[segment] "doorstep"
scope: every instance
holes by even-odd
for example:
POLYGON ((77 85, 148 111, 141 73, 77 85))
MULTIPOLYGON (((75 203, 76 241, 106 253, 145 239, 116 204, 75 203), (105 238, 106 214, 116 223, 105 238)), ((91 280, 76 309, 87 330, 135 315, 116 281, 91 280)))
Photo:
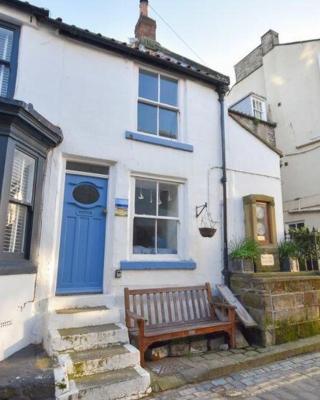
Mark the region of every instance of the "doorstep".
POLYGON ((226 375, 250 368, 258 367, 267 364, 302 354, 316 351, 320 351, 320 335, 292 342, 266 347, 260 347, 252 346, 242 349, 194 354, 182 357, 171 357, 153 362, 147 362, 146 369, 150 372, 151 378, 151 385, 153 392, 159 392, 180 387, 185 385, 222 377, 226 375))
POLYGON ((55 384, 52 360, 49 358, 40 345, 31 345, 17 352, 13 355, 5 360, 0 362, 0 400, 15 400, 19 399, 28 400, 53 400, 55 397, 55 384))

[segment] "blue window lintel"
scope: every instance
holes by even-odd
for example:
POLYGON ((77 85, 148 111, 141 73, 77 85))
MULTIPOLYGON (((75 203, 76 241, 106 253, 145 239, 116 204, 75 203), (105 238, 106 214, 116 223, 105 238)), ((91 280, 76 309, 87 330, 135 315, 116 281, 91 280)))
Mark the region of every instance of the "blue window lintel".
POLYGON ((196 264, 193 260, 183 261, 177 260, 179 261, 120 261, 120 269, 123 270, 192 270, 196 269, 196 264))
POLYGON ((189 152, 193 152, 193 145, 188 144, 180 141, 172 140, 158 136, 149 134, 145 134, 136 132, 126 131, 125 136, 128 139, 142 142, 175 149, 189 152))

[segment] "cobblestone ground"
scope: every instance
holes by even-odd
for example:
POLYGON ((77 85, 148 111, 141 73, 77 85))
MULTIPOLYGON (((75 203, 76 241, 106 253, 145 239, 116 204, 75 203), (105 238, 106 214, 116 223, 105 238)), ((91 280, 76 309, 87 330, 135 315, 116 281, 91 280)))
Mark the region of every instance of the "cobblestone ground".
POLYGON ((226 377, 194 385, 189 385, 179 389, 165 392, 161 394, 156 394, 151 398, 161 400, 191 400, 200 399, 204 400, 223 399, 233 399, 238 400, 242 399, 259 400, 320 400, 320 352, 318 352, 288 359, 262 367, 233 374, 226 377))

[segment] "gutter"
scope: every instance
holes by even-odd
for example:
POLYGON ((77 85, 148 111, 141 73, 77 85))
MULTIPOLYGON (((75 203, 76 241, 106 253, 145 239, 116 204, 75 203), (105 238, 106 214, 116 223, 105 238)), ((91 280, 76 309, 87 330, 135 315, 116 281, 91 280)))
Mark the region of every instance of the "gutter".
POLYGON ((222 170, 222 176, 221 181, 223 189, 223 255, 224 265, 222 273, 224 277, 224 282, 229 288, 230 286, 229 257, 228 256, 228 215, 227 192, 227 179, 226 156, 226 145, 225 122, 225 95, 227 91, 226 88, 220 87, 218 92, 219 96, 220 110, 220 120, 221 142, 222 170))

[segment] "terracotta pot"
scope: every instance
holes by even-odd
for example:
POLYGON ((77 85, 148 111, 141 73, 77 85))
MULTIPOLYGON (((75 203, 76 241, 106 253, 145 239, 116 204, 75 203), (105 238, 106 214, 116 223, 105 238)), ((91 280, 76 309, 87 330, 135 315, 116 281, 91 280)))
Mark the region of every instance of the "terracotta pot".
POLYGON ((215 228, 201 227, 203 228, 199 228, 200 233, 202 237, 206 237, 210 238, 214 236, 216 232, 216 229, 215 228))

